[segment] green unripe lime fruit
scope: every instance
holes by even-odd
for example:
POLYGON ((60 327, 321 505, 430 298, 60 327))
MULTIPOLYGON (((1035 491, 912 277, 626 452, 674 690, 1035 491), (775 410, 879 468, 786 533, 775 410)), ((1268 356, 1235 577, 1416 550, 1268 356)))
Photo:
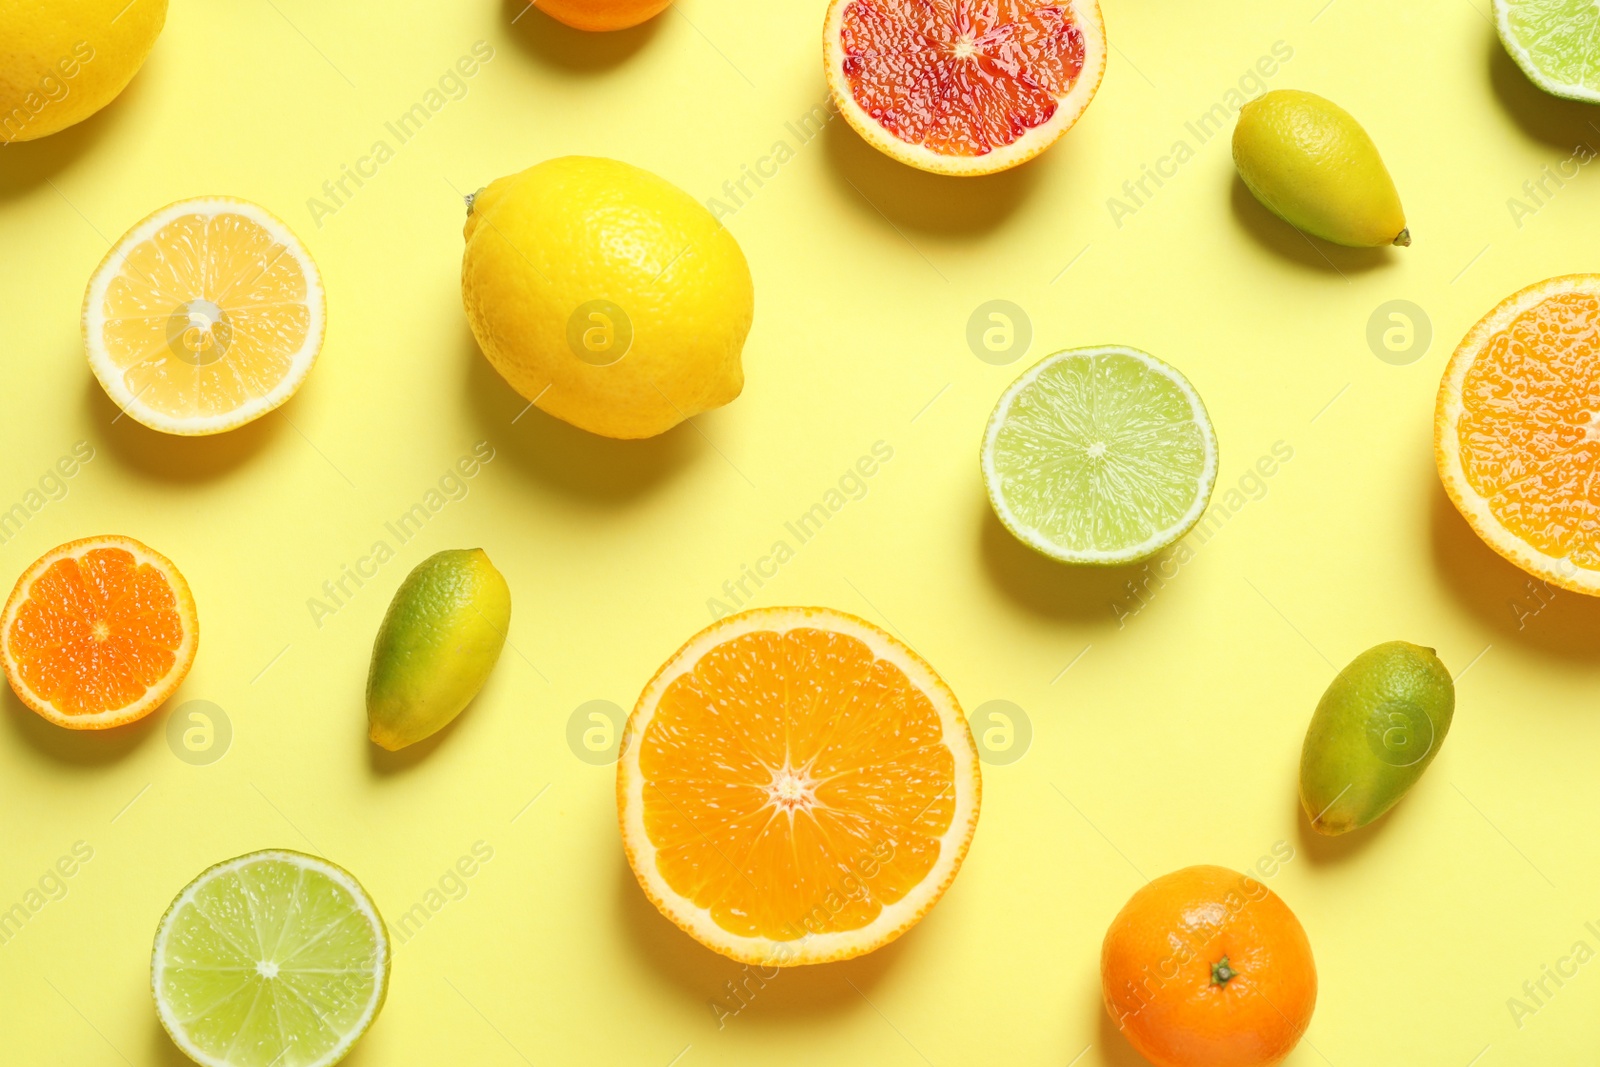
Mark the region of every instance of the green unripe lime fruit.
POLYGON ((442 551, 421 562, 403 581, 386 613, 375 640, 366 693, 370 740, 392 752, 428 737, 450 723, 481 689, 503 649, 510 618, 510 592, 505 580, 481 549, 442 551))
POLYGON ((1337 244, 1358 247, 1410 244, 1410 235, 1396 187, 1371 138, 1351 115, 1322 96, 1295 90, 1274 90, 1246 104, 1240 112, 1232 142, 1235 164, 1244 183, 1262 204, 1294 227, 1337 244))
POLYGON ((1400 641, 1383 643, 1360 654, 1336 676, 1318 703, 1304 741, 1300 772, 1300 801, 1317 833, 1336 835, 1370 824, 1394 806, 1419 778, 1436 755, 1452 722, 1455 699, 1451 676, 1432 649, 1400 641))

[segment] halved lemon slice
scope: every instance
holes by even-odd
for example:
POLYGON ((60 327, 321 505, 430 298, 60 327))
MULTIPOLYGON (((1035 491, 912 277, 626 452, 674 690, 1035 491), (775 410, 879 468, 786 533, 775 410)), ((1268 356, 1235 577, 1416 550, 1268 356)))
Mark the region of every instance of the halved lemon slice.
POLYGON ((320 350, 324 334, 326 302, 315 263, 285 223, 257 205, 231 198, 209 197, 178 202, 157 211, 135 226, 112 248, 90 279, 83 309, 83 330, 90 367, 112 400, 135 420, 163 432, 185 435, 215 434, 245 424, 283 404, 301 385, 320 350))
POLYGON ((979 813, 981 782, 975 746, 955 696, 921 658, 893 637, 863 620, 827 608, 757 609, 723 619, 692 638, 650 681, 628 721, 619 762, 618 801, 624 847, 641 887, 662 913, 703 944, 736 960, 772 967, 847 959, 881 947, 918 923, 951 884, 969 847, 979 813))
POLYGON ((1589 595, 1600 595, 1600 274, 1559 276, 1528 287, 1505 299, 1473 327, 1452 356, 1441 381, 1435 412, 1435 460, 1446 492, 1475 531, 1493 549, 1524 570, 1552 584, 1589 595))
POLYGON ((20 700, 55 725, 82 730, 111 728, 143 718, 165 701, 185 679, 195 658, 199 629, 195 603, 187 583, 171 560, 130 537, 102 535, 60 545, 33 563, 18 580, 0 619, 0 657, 9 683, 20 700))

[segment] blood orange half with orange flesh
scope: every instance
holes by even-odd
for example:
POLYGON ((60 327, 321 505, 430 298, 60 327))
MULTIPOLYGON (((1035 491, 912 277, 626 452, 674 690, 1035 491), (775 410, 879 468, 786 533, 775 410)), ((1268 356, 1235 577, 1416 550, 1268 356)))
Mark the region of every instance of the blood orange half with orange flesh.
POLYGON ((1106 63, 1106 38, 1098 4, 1092 0, 833 0, 824 27, 824 51, 828 83, 838 110, 864 139, 895 159, 927 171, 955 175, 983 175, 1019 165, 1050 146, 1077 121, 1097 91, 1106 63))
POLYGON ((703 944, 736 960, 768 966, 811 964, 854 957, 890 942, 921 920, 951 884, 967 851, 978 818, 981 784, 975 745, 957 700, 929 666, 905 645, 864 620, 825 608, 772 608, 725 617, 690 640, 649 682, 627 724, 618 771, 618 805, 625 851, 641 886, 660 911, 703 944))
POLYGON ((0 652, 7 678, 19 699, 47 720, 70 729, 103 729, 135 721, 150 713, 175 691, 192 666, 198 639, 197 613, 187 583, 169 559, 131 538, 106 534, 63 544, 34 562, 19 579, 0 618, 0 652))
POLYGON ((1441 480, 1452 501, 1483 540, 1516 565, 1551 584, 1590 595, 1600 595, 1600 274, 1558 276, 1521 290, 1499 304, 1470 331, 1455 352, 1440 383, 1435 416, 1435 453, 1441 480))

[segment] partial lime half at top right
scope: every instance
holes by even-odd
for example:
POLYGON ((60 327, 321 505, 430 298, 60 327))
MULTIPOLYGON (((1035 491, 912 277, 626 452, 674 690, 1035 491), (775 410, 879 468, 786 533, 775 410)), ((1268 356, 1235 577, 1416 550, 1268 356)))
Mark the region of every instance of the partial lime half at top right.
POLYGON ((1116 565, 1144 560, 1177 541, 1197 523, 1208 504, 1216 478, 1218 454, 1215 432, 1200 397, 1183 374, 1163 361, 1133 348, 1106 346, 1059 352, 1028 369, 1001 397, 987 425, 981 456, 985 484, 998 519, 1019 539, 1050 558, 1073 564, 1116 565))
POLYGON ((1503 46, 1533 82, 1547 92, 1565 98, 1589 102, 1600 102, 1600 7, 1592 0, 1493 0, 1496 23, 1503 46))

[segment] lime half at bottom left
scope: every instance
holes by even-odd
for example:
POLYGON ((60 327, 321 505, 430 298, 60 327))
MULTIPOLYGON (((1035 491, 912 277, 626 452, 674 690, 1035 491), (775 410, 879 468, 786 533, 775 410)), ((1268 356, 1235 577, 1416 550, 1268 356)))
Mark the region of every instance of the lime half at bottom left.
POLYGON ((205 1067, 327 1067, 341 1060, 372 1023, 386 998, 391 956, 384 924, 373 902, 351 874, 324 860, 288 850, 254 852, 213 866, 190 883, 171 904, 156 933, 152 962, 152 987, 159 1019, 180 1050, 205 1067))

